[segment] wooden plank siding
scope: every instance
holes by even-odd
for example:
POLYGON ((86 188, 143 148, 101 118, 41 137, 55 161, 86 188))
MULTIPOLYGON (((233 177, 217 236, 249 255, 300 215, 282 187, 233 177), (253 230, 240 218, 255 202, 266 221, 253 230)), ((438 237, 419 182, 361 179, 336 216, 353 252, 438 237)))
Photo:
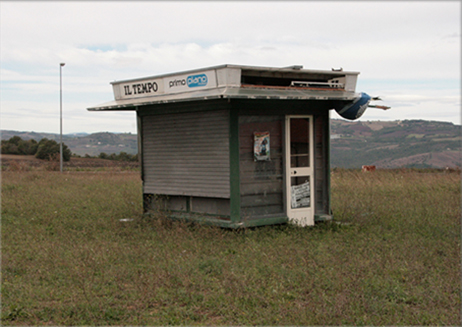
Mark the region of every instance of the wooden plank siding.
POLYGON ((255 219, 277 215, 281 217, 285 216, 283 175, 284 171, 283 166, 283 131, 284 115, 273 115, 271 116, 239 116, 239 143, 240 175, 241 215, 242 219, 255 219), (254 161, 254 132, 270 132, 270 161, 254 161))
POLYGON ((329 114, 327 106, 324 102, 318 102, 258 100, 223 100, 206 101, 199 103, 193 102, 147 106, 137 110, 140 132, 143 187, 145 202, 145 209, 156 211, 157 207, 170 212, 172 216, 207 219, 219 221, 221 225, 232 224, 236 227, 260 225, 285 222, 287 218, 285 194, 285 119, 286 115, 312 115, 314 131, 314 153, 315 169, 314 173, 315 219, 322 218, 330 214, 329 145, 329 114), (266 132, 270 132, 270 161, 254 161, 254 132, 266 132), (151 197, 160 199, 160 204, 151 203, 151 197))
POLYGON ((230 198, 229 121, 229 110, 218 110, 216 111, 201 111, 153 115, 142 115, 143 163, 144 193, 170 195, 181 195, 201 197, 230 198))

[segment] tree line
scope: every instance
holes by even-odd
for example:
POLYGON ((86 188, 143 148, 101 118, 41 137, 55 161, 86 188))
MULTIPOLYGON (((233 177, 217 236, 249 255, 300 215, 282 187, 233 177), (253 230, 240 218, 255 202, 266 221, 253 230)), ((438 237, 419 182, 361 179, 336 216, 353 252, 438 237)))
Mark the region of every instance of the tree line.
MULTIPOLYGON (((25 140, 18 136, 14 136, 7 140, 1 140, 1 154, 26 155, 33 155, 39 159, 52 160, 59 159, 60 151, 60 143, 46 138, 41 139, 38 143, 35 139, 25 140)), ((139 156, 129 154, 125 152, 121 152, 118 154, 113 153, 109 155, 103 152, 96 156, 91 156, 87 154, 83 157, 88 158, 96 158, 123 161, 137 161, 139 156)), ((82 157, 72 153, 68 146, 63 143, 63 161, 69 161, 71 156, 78 157, 82 157)))
MULTIPOLYGON (((4 154, 27 155, 34 155, 37 159, 53 160, 59 158, 60 150, 60 144, 56 141, 45 138, 42 139, 38 142, 32 139, 28 140, 24 140, 18 136, 14 136, 7 140, 1 140, 1 153, 4 154)), ((72 155, 71 151, 68 146, 63 143, 63 161, 69 161, 72 155)))
POLYGON ((136 154, 129 154, 123 151, 118 154, 113 153, 109 154, 107 154, 103 152, 96 156, 91 156, 87 154, 83 157, 88 158, 95 158, 112 160, 121 161, 138 161, 138 155, 136 154))

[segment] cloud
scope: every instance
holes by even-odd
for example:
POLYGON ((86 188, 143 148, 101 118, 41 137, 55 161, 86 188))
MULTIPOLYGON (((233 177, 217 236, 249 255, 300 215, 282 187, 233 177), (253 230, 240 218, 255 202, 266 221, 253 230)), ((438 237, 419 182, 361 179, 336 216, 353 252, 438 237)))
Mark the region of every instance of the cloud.
POLYGON ((155 1, 113 2, 13 2, 3 1, 0 13, 1 104, 2 126, 30 126, 29 118, 39 121, 45 132, 56 129, 54 121, 40 118, 42 113, 56 105, 59 92, 59 62, 66 62, 63 72, 64 98, 67 110, 72 110, 72 121, 68 126, 73 132, 90 131, 111 122, 111 127, 127 125, 129 130, 133 123, 113 112, 103 114, 87 113, 84 109, 113 99, 111 81, 149 76, 223 64, 237 64, 282 67, 296 64, 312 69, 328 69, 341 66, 346 70, 360 71, 358 90, 386 98, 387 103, 400 109, 374 115, 400 119, 406 114, 421 117, 422 110, 428 110, 429 115, 436 111, 431 106, 444 107, 452 113, 452 121, 459 120, 460 90, 460 2, 317 2, 286 1, 224 2, 155 1), (11 120, 19 112, 25 113, 22 119, 11 120))

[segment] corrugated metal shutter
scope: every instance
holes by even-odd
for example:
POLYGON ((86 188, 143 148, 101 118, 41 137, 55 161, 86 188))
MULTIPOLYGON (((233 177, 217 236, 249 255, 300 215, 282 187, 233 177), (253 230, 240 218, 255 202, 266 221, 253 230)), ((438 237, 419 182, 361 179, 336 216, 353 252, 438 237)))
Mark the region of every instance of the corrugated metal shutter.
POLYGON ((223 110, 219 111, 210 111, 146 116, 142 118, 144 180, 144 193, 211 197, 222 198, 230 198, 229 140, 229 110, 223 110))

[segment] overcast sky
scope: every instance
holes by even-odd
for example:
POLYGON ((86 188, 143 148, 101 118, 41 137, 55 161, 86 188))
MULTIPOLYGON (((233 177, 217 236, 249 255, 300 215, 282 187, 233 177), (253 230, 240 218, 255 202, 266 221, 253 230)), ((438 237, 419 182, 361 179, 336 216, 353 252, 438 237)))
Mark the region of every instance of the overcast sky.
MULTIPOLYGON (((388 1, 326 2, 304 1, 285 2, 213 1, 162 2, 158 1, 78 2, 2 1, 0 5, 0 52, 1 64, 0 81, 1 129, 59 133, 59 63, 64 62, 63 72, 63 133, 111 131, 136 133, 136 120, 134 112, 88 112, 86 108, 113 100, 111 81, 142 77, 225 64, 235 64, 278 67, 301 64, 307 69, 324 69, 339 68, 360 73, 356 91, 383 98, 382 104, 392 106, 391 110, 368 109, 360 120, 393 120, 416 119, 446 121, 460 124, 461 86, 461 1, 388 1)), ((340 118, 333 111, 332 118, 340 118)))

